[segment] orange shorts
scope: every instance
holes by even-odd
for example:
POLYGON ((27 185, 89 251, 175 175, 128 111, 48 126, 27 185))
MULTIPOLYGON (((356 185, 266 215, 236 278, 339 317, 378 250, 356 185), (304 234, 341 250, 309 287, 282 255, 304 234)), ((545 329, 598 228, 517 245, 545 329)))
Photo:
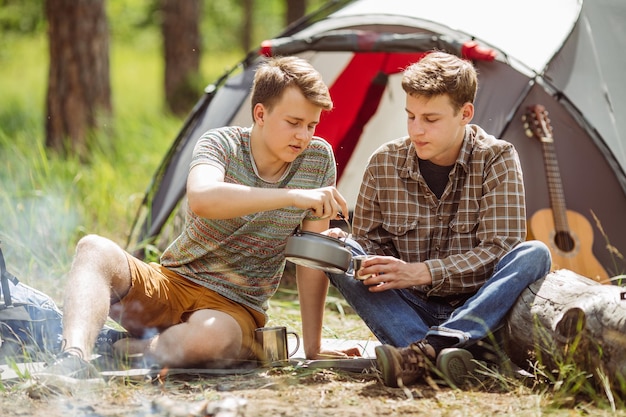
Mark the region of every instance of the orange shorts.
POLYGON ((172 326, 186 321, 193 312, 204 309, 209 309, 223 312, 234 318, 241 328, 243 336, 242 358, 255 358, 254 351, 254 330, 259 327, 263 327, 265 323, 265 315, 253 309, 235 302, 203 286, 193 282, 170 270, 156 263, 146 263, 127 253, 131 276, 131 287, 129 291, 119 302, 117 308, 112 309, 115 313, 114 317, 133 337, 142 338, 147 338, 172 326))

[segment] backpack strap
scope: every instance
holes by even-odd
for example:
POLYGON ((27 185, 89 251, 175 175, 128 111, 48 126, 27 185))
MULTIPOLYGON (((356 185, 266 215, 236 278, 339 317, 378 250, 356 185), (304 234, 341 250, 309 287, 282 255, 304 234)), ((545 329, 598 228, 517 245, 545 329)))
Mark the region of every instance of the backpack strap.
POLYGON ((9 286, 9 280, 11 280, 16 286, 19 281, 17 278, 6 270, 6 266, 1 247, 0 248, 0 281, 5 307, 9 307, 12 306, 12 301, 9 286))

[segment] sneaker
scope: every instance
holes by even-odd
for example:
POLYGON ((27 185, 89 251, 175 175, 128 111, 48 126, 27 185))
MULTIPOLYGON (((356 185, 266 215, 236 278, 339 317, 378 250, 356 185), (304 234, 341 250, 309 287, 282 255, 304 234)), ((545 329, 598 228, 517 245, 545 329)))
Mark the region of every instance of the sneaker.
POLYGON ((437 369, 439 370, 448 384, 456 388, 464 387, 470 383, 472 374, 476 366, 471 353, 465 349, 457 348, 446 348, 441 351, 437 357, 436 364, 437 369))
POLYGON ((52 364, 46 366, 40 374, 43 375, 57 375, 77 379, 92 379, 101 377, 99 373, 93 365, 79 356, 66 351, 57 356, 52 364))
POLYGON ((427 372, 429 365, 434 360, 428 353, 430 346, 421 341, 412 344, 405 348, 398 348, 388 345, 381 345, 376 347, 375 351, 378 367, 382 374, 383 381, 386 386, 395 388, 405 386, 410 384, 425 376, 427 372))
POLYGON ((93 365, 81 357, 66 351, 57 356, 54 362, 46 366, 40 371, 33 374, 33 384, 29 384, 27 388, 31 397, 36 396, 38 397, 49 394, 67 394, 71 395, 80 390, 99 388, 105 386, 105 381, 93 365))
POLYGON ((99 333, 95 343, 95 353, 102 355, 110 356, 114 356, 115 353, 113 349, 113 345, 119 340, 130 337, 130 336, 126 331, 122 331, 111 328, 103 328, 99 333))

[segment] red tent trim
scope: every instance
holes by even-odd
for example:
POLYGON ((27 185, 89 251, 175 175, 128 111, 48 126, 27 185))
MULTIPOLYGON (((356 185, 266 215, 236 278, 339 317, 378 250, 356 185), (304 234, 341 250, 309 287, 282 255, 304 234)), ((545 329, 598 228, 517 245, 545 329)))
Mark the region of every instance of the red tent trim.
POLYGON ((337 164, 337 179, 339 180, 356 146, 364 127, 376 112, 387 84, 388 76, 402 71, 409 65, 421 59, 426 53, 355 53, 351 60, 330 88, 330 93, 334 103, 334 107, 332 111, 324 113, 316 130, 316 135, 325 138, 333 147, 337 164))

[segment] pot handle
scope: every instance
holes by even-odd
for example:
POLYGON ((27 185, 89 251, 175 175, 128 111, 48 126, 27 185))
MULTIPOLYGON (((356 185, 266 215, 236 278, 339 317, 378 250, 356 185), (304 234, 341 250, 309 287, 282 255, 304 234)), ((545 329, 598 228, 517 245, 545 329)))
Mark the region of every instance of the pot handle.
MULTIPOLYGON (((344 246, 347 239, 347 238, 352 236, 352 226, 351 224, 343 214, 342 212, 338 212, 338 217, 346 223, 348 230, 348 234, 343 238, 344 246)), ((294 230, 293 235, 299 235, 301 231, 302 221, 296 226, 294 230)))
POLYGON ((347 238, 352 236, 352 228, 351 224, 343 214, 342 212, 339 212, 338 215, 346 224, 348 228, 348 233, 344 238, 344 245, 347 239, 347 238))

